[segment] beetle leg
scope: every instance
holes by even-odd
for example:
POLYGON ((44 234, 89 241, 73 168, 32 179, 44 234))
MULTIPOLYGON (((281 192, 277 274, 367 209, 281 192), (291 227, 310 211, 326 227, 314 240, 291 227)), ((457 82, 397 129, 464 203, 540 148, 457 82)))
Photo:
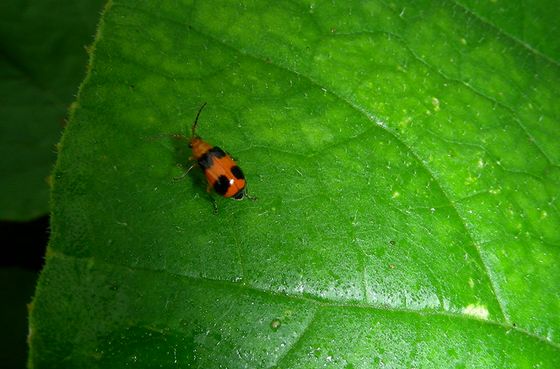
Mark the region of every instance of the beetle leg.
MULTIPOLYGON (((212 202, 213 212, 213 213, 217 215, 218 213, 218 207, 217 202, 215 198, 210 191, 208 191, 208 195, 211 202, 212 202)), ((207 190, 210 190, 210 186, 209 186, 207 190)))
MULTIPOLYGON (((196 164, 197 163, 193 163, 182 175, 173 178, 174 181, 179 181, 185 178, 192 169, 196 164)), ((177 164, 178 167, 182 168, 184 167, 180 164, 177 164)))
POLYGON ((218 214, 218 208, 216 200, 212 197, 212 201, 214 214, 218 214))
POLYGON ((246 190, 245 193, 245 197, 253 201, 256 201, 257 199, 257 197, 255 196, 250 195, 246 190))

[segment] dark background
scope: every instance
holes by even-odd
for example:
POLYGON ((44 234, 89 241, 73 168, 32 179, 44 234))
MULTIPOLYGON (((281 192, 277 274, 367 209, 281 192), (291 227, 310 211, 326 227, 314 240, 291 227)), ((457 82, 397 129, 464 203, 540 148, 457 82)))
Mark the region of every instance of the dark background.
POLYGON ((45 216, 29 222, 10 222, 4 221, 0 222, 1 247, 0 262, 0 328, 1 332, 0 337, 0 368, 25 368, 27 359, 28 307, 32 299, 37 279, 44 262, 44 257, 49 235, 49 216, 45 216))

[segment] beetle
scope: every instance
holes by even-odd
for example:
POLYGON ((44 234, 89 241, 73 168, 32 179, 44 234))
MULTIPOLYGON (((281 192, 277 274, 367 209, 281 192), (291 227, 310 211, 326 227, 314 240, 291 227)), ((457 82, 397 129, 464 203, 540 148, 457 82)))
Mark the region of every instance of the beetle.
POLYGON ((192 151, 192 157, 189 159, 196 162, 186 171, 185 176, 196 164, 201 168, 208 182, 207 191, 211 192, 212 188, 218 194, 224 197, 242 201, 245 197, 255 199, 248 195, 246 190, 247 184, 244 174, 233 158, 219 147, 211 145, 196 134, 196 130, 200 114, 207 103, 205 102, 199 109, 191 129, 191 136, 188 140, 188 144, 192 151))

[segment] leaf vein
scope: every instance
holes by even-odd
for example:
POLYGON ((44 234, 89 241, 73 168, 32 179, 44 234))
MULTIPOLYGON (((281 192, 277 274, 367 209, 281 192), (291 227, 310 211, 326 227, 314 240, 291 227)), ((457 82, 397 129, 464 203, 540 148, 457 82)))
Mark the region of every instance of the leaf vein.
MULTIPOLYGON (((508 38, 517 44, 521 46, 537 56, 542 58, 548 62, 549 62, 557 67, 560 67, 560 62, 552 58, 546 54, 537 49, 530 44, 508 33, 501 29, 496 25, 466 6, 456 0, 451 0, 450 2, 465 11, 465 13, 471 14, 471 15, 482 23, 496 30, 500 34, 508 38)), ((524 15, 524 11, 520 13, 524 15)))
POLYGON ((490 319, 484 320, 469 315, 440 310, 418 310, 386 306, 377 306, 370 304, 358 302, 346 301, 341 302, 330 299, 323 298, 308 294, 297 294, 284 291, 273 291, 261 288, 244 283, 198 276, 188 275, 161 269, 155 269, 139 266, 132 266, 120 264, 112 260, 108 261, 91 256, 78 256, 67 254, 49 247, 47 255, 47 263, 54 258, 58 258, 62 260, 69 259, 87 263, 90 269, 92 265, 91 262, 141 273, 164 274, 184 280, 188 283, 195 284, 204 284, 210 287, 233 288, 254 294, 263 295, 274 298, 291 300, 296 302, 312 304, 319 308, 350 309, 355 309, 372 311, 377 312, 391 312, 423 316, 446 317, 450 319, 457 319, 482 324, 487 324, 503 328, 506 331, 516 331, 531 338, 536 339, 560 351, 560 343, 556 343, 536 334, 514 325, 490 319))

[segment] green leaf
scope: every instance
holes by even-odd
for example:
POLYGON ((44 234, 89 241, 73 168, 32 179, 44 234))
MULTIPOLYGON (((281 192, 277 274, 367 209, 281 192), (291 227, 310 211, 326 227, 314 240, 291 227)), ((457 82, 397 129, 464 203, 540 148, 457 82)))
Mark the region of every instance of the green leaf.
POLYGON ((560 12, 560 3, 552 1, 532 1, 529 6, 525 6, 523 0, 512 0, 505 6, 497 1, 462 0, 455 3, 463 6, 465 10, 484 23, 497 28, 497 31, 506 36, 513 39, 535 54, 545 58, 555 64, 560 60, 560 40, 557 36, 558 32, 555 28, 556 17, 560 12))
POLYGON ((560 364, 560 270, 558 194, 560 186, 559 103, 560 70, 558 60, 515 39, 461 5, 420 2, 237 2, 111 2, 98 34, 91 68, 65 134, 54 177, 52 237, 31 316, 31 367, 114 368, 120 367, 337 368, 557 368, 560 364), (201 103, 209 102, 199 121, 198 135, 232 153, 244 170, 255 201, 218 200, 219 213, 214 215, 202 174, 192 170, 183 181, 174 181, 190 154, 186 144, 166 137, 173 133, 187 133, 201 103))
POLYGON ((49 190, 47 178, 52 169, 55 157, 55 144, 59 138, 69 104, 73 99, 80 81, 83 77, 86 60, 85 45, 91 42, 102 0, 74 1, 54 1, 36 0, 32 1, 3 1, 0 5, 0 108, 0 155, 3 159, 0 166, 0 219, 11 220, 28 220, 48 213, 49 190))

